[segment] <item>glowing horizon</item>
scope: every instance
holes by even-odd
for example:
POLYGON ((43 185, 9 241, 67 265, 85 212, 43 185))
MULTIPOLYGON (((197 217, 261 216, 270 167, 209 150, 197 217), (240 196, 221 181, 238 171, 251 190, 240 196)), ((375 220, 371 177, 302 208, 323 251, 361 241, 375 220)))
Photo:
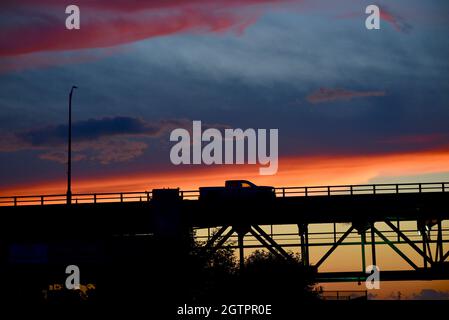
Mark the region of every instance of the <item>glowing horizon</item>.
MULTIPOLYGON (((360 184, 368 183, 373 179, 379 178, 394 179, 415 175, 442 173, 449 171, 449 149, 442 148, 433 150, 418 152, 408 152, 389 154, 350 156, 324 156, 286 157, 279 159, 279 172, 273 176, 262 176, 258 174, 258 167, 246 165, 197 167, 190 166, 186 169, 176 167, 174 172, 146 173, 135 173, 127 175, 89 177, 77 179, 75 175, 72 185, 73 193, 116 192, 149 191, 156 188, 179 188, 183 190, 196 190, 200 186, 223 185, 225 180, 236 179, 250 180, 259 185, 271 185, 276 187, 291 186, 306 186, 360 184)), ((0 190, 3 195, 60 194, 64 194, 66 189, 65 178, 56 181, 36 182, 29 185, 18 185, 0 190)))

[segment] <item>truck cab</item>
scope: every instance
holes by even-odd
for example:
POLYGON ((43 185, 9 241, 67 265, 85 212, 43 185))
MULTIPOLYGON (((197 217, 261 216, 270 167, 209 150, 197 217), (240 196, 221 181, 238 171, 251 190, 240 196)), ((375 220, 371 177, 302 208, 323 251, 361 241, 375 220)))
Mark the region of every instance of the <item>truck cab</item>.
POLYGON ((274 187, 268 186, 258 186, 251 182, 247 180, 229 180, 225 182, 225 187, 201 187, 199 200, 202 201, 209 201, 232 200, 268 200, 276 198, 274 187))
POLYGON ((228 188, 251 188, 256 189, 257 187, 255 184, 249 181, 245 180, 229 180, 225 182, 225 187, 228 188))

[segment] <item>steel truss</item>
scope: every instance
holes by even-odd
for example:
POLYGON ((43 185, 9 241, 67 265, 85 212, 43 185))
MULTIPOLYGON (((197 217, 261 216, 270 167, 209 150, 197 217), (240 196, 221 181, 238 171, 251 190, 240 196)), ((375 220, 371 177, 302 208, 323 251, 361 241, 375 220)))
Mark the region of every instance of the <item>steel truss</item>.
POLYGON ((402 280, 406 277, 411 278, 422 279, 430 280, 435 279, 449 279, 449 262, 445 262, 449 257, 449 250, 444 253, 444 243, 449 242, 449 236, 443 233, 442 225, 442 220, 416 220, 417 230, 422 240, 416 240, 407 235, 400 227, 400 221, 395 221, 396 225, 391 219, 385 219, 381 221, 361 222, 352 222, 343 233, 337 233, 335 222, 332 234, 333 242, 310 243, 309 225, 305 223, 298 224, 297 244, 287 244, 276 241, 276 234, 270 234, 263 230, 261 226, 255 225, 222 226, 212 235, 208 235, 204 247, 212 253, 218 249, 227 246, 238 249, 240 268, 244 268, 245 249, 254 248, 263 248, 279 258, 293 260, 292 255, 287 252, 288 248, 299 247, 301 262, 304 266, 316 269, 319 279, 321 274, 323 279, 330 281, 347 281, 351 279, 359 281, 365 280, 369 274, 365 273, 366 268, 367 248, 371 249, 370 257, 373 265, 377 265, 377 245, 387 245, 410 266, 413 270, 395 271, 385 271, 388 276, 389 280, 402 280), (320 268, 338 247, 347 244, 361 246, 361 271, 319 273, 320 268), (326 246, 330 247, 314 265, 310 263, 310 249, 314 246, 326 246), (397 244, 406 244, 422 258, 422 266, 404 251, 397 244), (344 243, 355 230, 359 236, 359 241, 344 243), (251 237, 256 240, 259 244, 245 244, 245 238, 251 237), (376 223, 385 223, 389 230, 380 230, 376 227, 376 223), (435 238, 431 240, 431 231, 437 234, 435 238), (431 244, 436 244, 433 253, 431 244), (237 240, 237 245, 233 244, 233 240, 237 240), (376 242, 376 236, 381 240, 376 242), (348 278, 348 274, 354 276, 348 278))

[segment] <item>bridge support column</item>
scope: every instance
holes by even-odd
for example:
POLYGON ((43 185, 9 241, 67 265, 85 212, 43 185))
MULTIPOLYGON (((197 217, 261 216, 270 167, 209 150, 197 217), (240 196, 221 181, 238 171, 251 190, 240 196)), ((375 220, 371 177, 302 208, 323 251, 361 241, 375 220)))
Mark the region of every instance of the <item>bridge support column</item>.
POLYGON ((353 226, 357 231, 361 238, 361 243, 360 241, 361 247, 362 273, 364 273, 366 269, 366 254, 365 250, 366 240, 366 232, 371 226, 371 224, 366 221, 358 221, 352 223, 353 226))
POLYGON ((442 259, 444 255, 443 254, 443 245, 442 228, 442 224, 441 220, 438 220, 438 233, 437 237, 436 256, 435 261, 437 262, 441 262, 442 264, 443 260, 442 259))
POLYGON ((440 236, 440 229, 441 229, 440 225, 441 221, 440 219, 428 218, 429 219, 417 220, 417 228, 422 236, 424 264, 424 268, 427 269, 429 263, 431 267, 439 260, 439 255, 441 258, 441 253, 440 244, 442 245, 439 240, 440 236), (436 244, 435 261, 433 258, 431 244, 431 239, 430 239, 432 227, 436 225, 437 227, 437 237, 436 244))
POLYGON ((306 224, 298 224, 298 228, 300 239, 301 259, 301 261, 303 265, 308 267, 310 265, 309 256, 308 234, 308 225, 306 224))
POLYGON ((361 233, 361 246, 362 264, 362 272, 365 272, 366 268, 366 258, 365 251, 366 237, 366 233, 367 232, 363 231, 361 233))
POLYGON ((239 264, 240 270, 243 270, 244 268, 244 233, 238 233, 238 237, 239 255, 239 264))
POLYGON ((238 238, 239 258, 239 267, 241 272, 244 268, 245 264, 244 263, 244 238, 246 234, 250 231, 251 227, 252 226, 246 225, 237 225, 239 226, 234 226, 233 228, 237 234, 238 238))
POLYGON ((374 230, 375 228, 375 224, 376 223, 372 222, 371 227, 371 240, 372 258, 372 264, 376 266, 377 266, 376 252, 375 241, 375 234, 374 230))
POLYGON ((424 261, 423 264, 425 269, 429 268, 428 267, 427 258, 426 260, 427 254, 427 247, 426 242, 427 244, 426 238, 427 238, 426 234, 426 230, 424 227, 421 231, 422 237, 423 250, 424 258, 423 257, 424 261))

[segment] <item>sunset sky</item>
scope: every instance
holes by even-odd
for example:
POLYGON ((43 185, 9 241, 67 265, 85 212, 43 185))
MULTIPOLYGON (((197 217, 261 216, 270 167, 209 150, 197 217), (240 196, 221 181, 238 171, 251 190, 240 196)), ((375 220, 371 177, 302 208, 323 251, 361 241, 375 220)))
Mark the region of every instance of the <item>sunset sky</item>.
POLYGON ((76 1, 81 10, 81 30, 65 30, 65 3, 57 0, 31 1, 2 1, 0 44, 0 190, 1 194, 59 193, 65 190, 67 96, 72 85, 80 86, 74 95, 73 119, 74 123, 74 192, 99 191, 145 190, 162 186, 196 188, 203 184, 222 184, 227 177, 253 179, 257 184, 288 185, 449 180, 449 89, 449 18, 447 1, 380 1, 382 12, 381 31, 368 31, 364 26, 366 1, 276 1, 270 0, 196 1, 76 1), (170 161, 169 131, 177 127, 190 128, 193 119, 212 127, 279 129, 279 172, 273 176, 258 176, 258 166, 219 166, 189 165, 176 167, 170 161))
MULTIPOLYGON (((449 2, 445 0, 412 0, 376 1, 382 12, 381 31, 365 29, 365 8, 373 1, 273 0, 185 0, 120 1, 81 0, 68 2, 57 0, 3 0, 0 5, 0 196, 32 194, 60 194, 66 191, 66 154, 68 94, 72 85, 77 85, 73 100, 73 192, 142 191, 160 187, 180 187, 185 190, 207 185, 222 185, 226 179, 248 179, 258 184, 280 186, 326 185, 398 182, 449 182, 449 2), (170 131, 176 128, 191 128, 193 120, 201 120, 207 127, 279 129, 279 170, 275 176, 259 176, 259 165, 173 165, 170 161, 170 131), (81 9, 81 30, 65 29, 65 6, 76 3, 81 9)), ((448 289, 448 283, 438 283, 437 289, 448 289)))

